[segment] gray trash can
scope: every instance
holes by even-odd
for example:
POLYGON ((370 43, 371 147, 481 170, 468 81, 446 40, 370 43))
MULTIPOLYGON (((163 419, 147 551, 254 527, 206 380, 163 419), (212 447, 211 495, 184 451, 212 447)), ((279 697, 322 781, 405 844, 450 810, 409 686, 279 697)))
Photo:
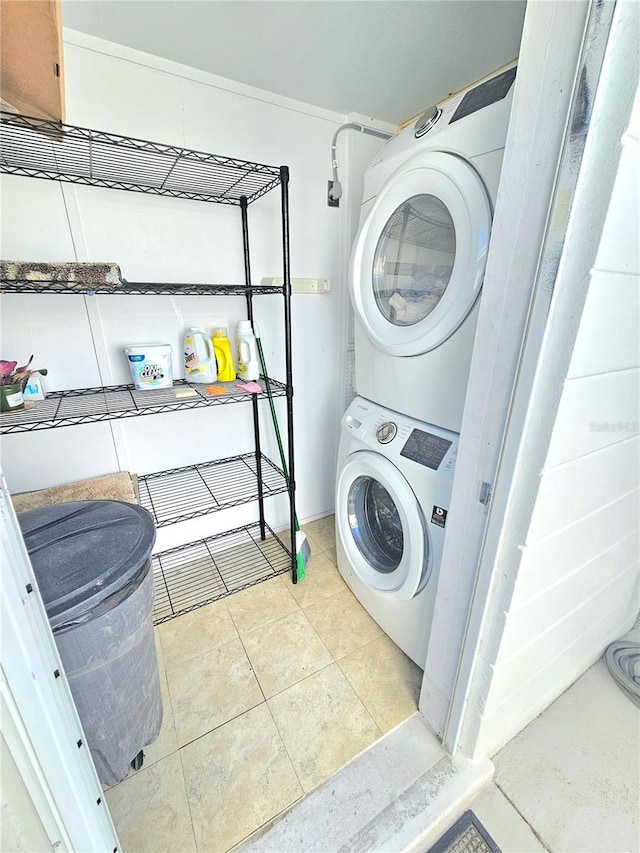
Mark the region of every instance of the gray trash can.
POLYGON ((117 501, 85 501, 60 504, 23 513, 19 520, 51 626, 101 783, 111 785, 123 780, 130 766, 141 767, 143 748, 158 736, 162 720, 162 705, 152 620, 153 584, 150 555, 156 537, 151 514, 139 506, 117 501))

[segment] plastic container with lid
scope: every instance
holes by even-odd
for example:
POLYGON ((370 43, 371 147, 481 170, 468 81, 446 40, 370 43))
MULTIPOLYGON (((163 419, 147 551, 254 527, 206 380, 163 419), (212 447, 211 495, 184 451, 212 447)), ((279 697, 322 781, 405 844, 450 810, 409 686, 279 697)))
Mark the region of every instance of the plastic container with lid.
POLYGON ((238 323, 236 335, 237 359, 237 369, 238 377, 244 381, 255 380, 259 379, 259 363, 256 339, 253 333, 250 320, 243 320, 238 323))
POLYGON ((158 736, 162 720, 162 704, 151 614, 153 603, 153 576, 150 557, 155 538, 155 528, 150 514, 139 506, 117 501, 84 501, 60 504, 30 511, 18 516, 33 568, 92 756, 102 783, 112 785, 123 779, 143 748, 158 736))
POLYGON ((140 345, 131 345, 124 348, 126 353, 134 385, 137 390, 148 390, 172 387, 173 382, 172 363, 172 349, 170 344, 144 344, 140 345))

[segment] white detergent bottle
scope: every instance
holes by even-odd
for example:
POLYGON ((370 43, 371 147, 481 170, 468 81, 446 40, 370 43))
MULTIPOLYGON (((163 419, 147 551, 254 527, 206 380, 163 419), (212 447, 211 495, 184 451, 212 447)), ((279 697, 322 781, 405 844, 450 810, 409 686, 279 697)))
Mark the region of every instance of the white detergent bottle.
POLYGON ((203 332, 195 327, 185 330, 183 345, 186 380, 191 383, 211 383, 216 381, 217 375, 215 354, 210 338, 203 332))
POLYGON ((257 346, 255 337, 252 331, 251 323, 247 320, 243 320, 238 323, 236 335, 237 363, 237 370, 238 378, 244 381, 258 380, 259 376, 259 364, 257 346))

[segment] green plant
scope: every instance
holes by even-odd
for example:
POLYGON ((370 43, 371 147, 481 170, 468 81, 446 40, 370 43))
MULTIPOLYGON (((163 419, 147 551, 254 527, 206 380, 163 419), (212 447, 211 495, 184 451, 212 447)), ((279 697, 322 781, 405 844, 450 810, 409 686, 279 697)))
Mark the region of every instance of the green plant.
POLYGON ((24 390, 31 376, 36 373, 46 376, 48 371, 45 369, 29 370, 33 358, 32 354, 27 364, 17 368, 17 361, 12 361, 0 360, 0 385, 5 386, 17 384, 24 390))

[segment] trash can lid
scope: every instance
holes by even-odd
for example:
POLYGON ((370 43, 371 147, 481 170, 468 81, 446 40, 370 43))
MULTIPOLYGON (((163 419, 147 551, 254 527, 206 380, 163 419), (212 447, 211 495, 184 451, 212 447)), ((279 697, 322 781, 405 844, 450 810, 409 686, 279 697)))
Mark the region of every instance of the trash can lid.
MULTIPOLYGON (((117 593, 126 593, 127 587, 136 588, 141 573, 145 573, 155 538, 155 528, 151 515, 142 507, 124 502, 108 500, 63 503, 22 513, 18 518, 52 628, 75 621, 82 621, 106 599, 117 593)), ((121 601, 127 595, 119 594, 116 600, 121 601)))

